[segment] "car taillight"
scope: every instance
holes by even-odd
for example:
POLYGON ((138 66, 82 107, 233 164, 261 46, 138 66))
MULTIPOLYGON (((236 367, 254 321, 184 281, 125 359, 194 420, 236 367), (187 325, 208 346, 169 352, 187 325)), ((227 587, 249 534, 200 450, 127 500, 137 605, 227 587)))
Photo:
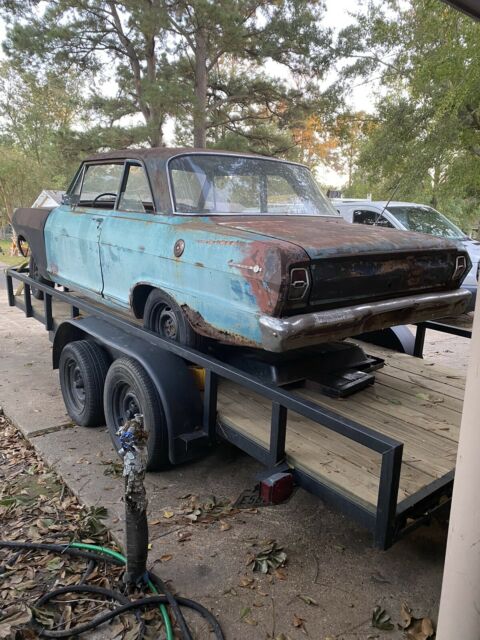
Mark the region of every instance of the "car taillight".
POLYGON ((468 265, 467 258, 463 255, 459 255, 456 259, 455 269, 452 278, 454 280, 458 280, 464 275, 468 265))
POLYGON ((290 282, 288 292, 288 300, 293 301, 298 301, 303 300, 306 296, 310 286, 310 277, 308 269, 297 267, 290 270, 290 282))

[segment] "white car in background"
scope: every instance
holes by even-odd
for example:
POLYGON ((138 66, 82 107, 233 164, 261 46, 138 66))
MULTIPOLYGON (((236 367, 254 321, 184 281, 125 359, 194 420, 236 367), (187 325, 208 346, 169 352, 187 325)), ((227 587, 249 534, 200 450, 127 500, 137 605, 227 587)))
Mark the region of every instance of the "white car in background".
POLYGON ((458 242, 468 253, 472 262, 472 266, 461 287, 468 289, 472 294, 468 311, 472 311, 475 306, 480 255, 480 242, 473 240, 441 213, 429 206, 415 203, 392 201, 393 202, 349 199, 331 199, 332 204, 347 222, 418 232, 450 239, 458 242))

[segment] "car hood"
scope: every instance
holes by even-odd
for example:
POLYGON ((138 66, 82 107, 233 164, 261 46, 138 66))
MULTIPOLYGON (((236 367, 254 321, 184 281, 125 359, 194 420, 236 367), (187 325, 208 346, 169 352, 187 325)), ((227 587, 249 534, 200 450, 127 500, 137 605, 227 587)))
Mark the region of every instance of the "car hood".
POLYGON ((419 251, 455 249, 456 245, 452 241, 424 234, 347 223, 342 218, 314 216, 272 216, 262 215, 261 219, 256 216, 221 216, 214 221, 220 226, 249 232, 292 243, 304 249, 311 259, 348 256, 363 254, 376 254, 419 251))

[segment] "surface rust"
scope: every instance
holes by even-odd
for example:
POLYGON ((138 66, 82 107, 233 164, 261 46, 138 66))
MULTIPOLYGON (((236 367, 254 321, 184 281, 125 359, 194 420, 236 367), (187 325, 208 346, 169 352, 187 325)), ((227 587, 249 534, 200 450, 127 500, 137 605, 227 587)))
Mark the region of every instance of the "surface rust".
POLYGON ((256 343, 238 334, 220 329, 207 322, 198 311, 192 309, 187 305, 182 305, 181 307, 193 329, 202 335, 217 341, 241 346, 252 347, 258 346, 256 343))

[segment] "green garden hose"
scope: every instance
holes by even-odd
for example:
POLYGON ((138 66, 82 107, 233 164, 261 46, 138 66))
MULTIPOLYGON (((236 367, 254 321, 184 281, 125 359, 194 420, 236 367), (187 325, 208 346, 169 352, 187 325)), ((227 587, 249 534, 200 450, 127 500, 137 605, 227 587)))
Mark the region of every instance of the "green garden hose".
MULTIPOLYGON (((75 548, 101 552, 115 558, 126 564, 126 558, 120 553, 105 547, 91 544, 81 543, 72 543, 68 546, 75 548)), ((174 640, 172 625, 165 605, 160 603, 159 608, 161 612, 165 626, 167 640, 174 640)), ((158 590, 148 577, 147 583, 149 588, 154 594, 158 594, 158 590)))

